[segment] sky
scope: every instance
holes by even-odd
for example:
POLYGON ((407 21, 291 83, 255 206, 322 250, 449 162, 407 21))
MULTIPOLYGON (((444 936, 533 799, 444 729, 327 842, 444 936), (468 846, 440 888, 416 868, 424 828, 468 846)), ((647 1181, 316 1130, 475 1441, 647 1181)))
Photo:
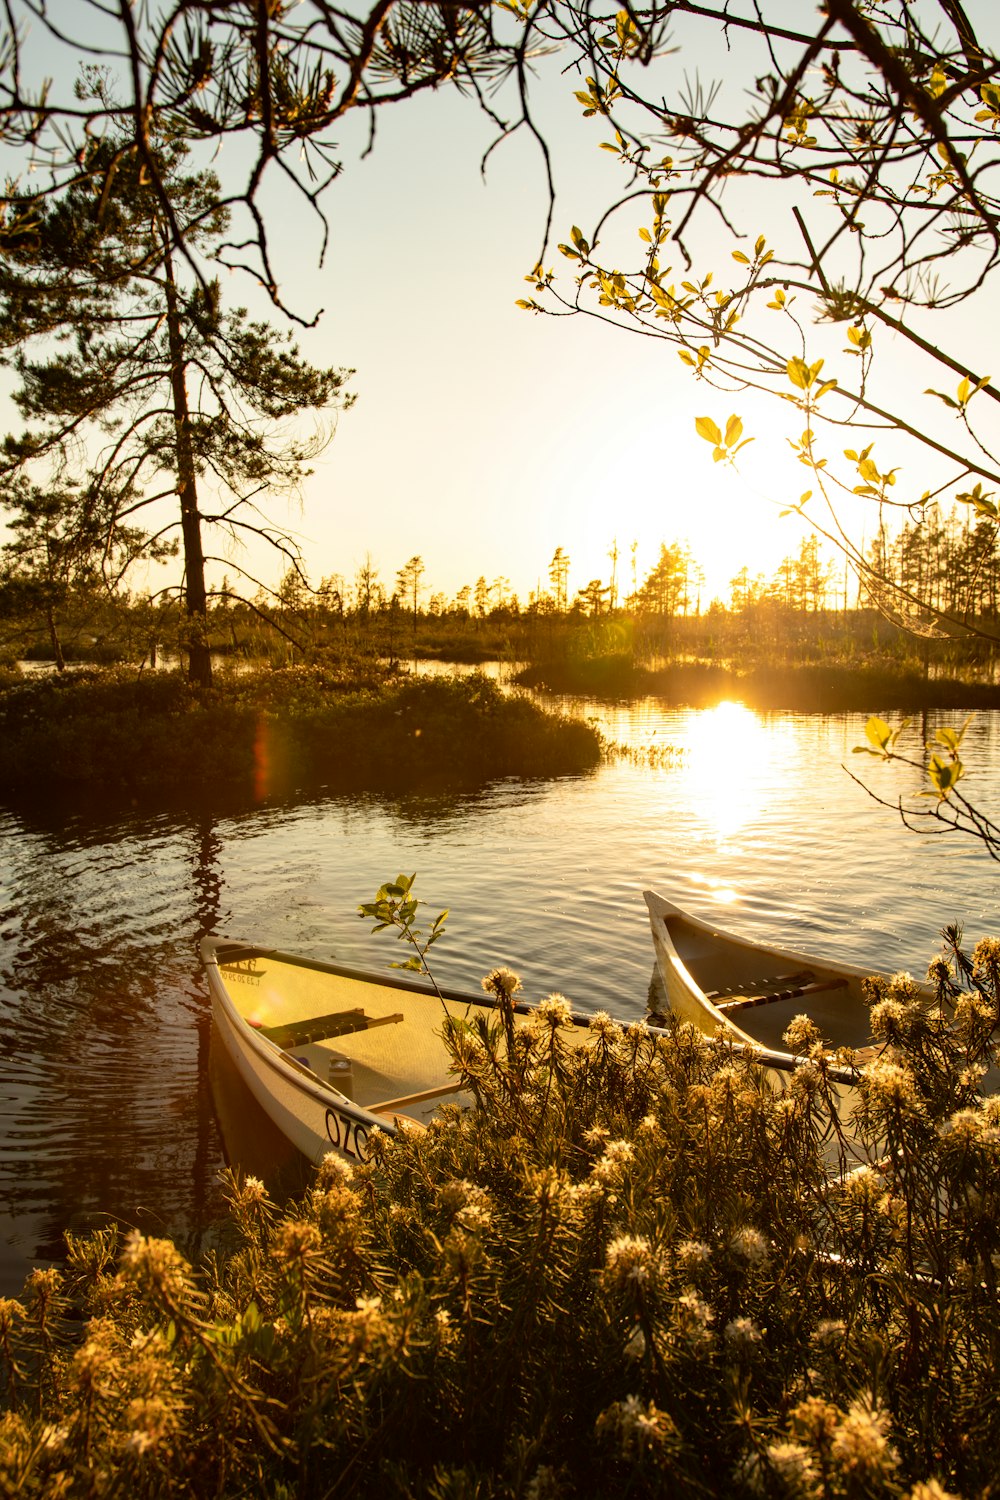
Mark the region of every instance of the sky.
MULTIPOLYGON (((711 450, 695 435, 694 420, 707 406, 673 349, 577 318, 538 317, 515 307, 540 248, 546 201, 540 159, 528 139, 509 142, 492 155, 484 183, 478 166, 491 134, 473 107, 444 93, 383 115, 373 156, 349 166, 327 198, 333 241, 321 271, 304 256, 295 276, 298 306, 327 308, 318 330, 301 339, 305 353, 354 368, 357 404, 340 418, 335 437, 306 487, 304 510, 294 522, 315 570, 351 577, 369 551, 385 583, 415 553, 425 560, 427 586, 450 595, 480 577, 506 577, 520 597, 548 584, 547 567, 557 546, 570 555, 570 591, 609 573, 613 545, 627 559, 634 541, 640 580, 655 563, 661 543, 687 540, 706 573, 709 592, 728 594, 728 581, 744 566, 770 574, 798 546, 804 530, 792 519, 779 520, 780 500, 749 464, 745 479, 712 463, 711 450)), ((549 79, 553 95, 567 104, 558 119, 560 173, 555 239, 564 240, 622 189, 617 166, 597 145, 606 133, 580 118, 569 81, 549 79)), ((552 248, 546 266, 564 261, 552 248)))
MULTIPOLYGON (((770 577, 808 532, 786 509, 812 481, 787 446, 802 422, 779 402, 718 394, 695 383, 671 347, 579 318, 537 317, 515 307, 540 250, 546 203, 541 156, 527 137, 513 137, 492 154, 484 181, 479 165, 494 130, 473 104, 448 88, 381 111, 374 149, 362 160, 367 122, 346 120, 339 137, 346 170, 324 199, 332 231, 323 266, 319 266, 320 233, 301 201, 271 184, 262 200, 284 298, 306 319, 325 309, 317 326, 298 335, 303 353, 317 364, 352 367, 356 404, 340 416, 335 434, 303 486, 300 504, 271 499, 268 512, 297 536, 312 580, 339 575, 349 584, 369 556, 387 589, 410 557, 423 558, 425 596, 503 578, 522 600, 548 585, 548 565, 557 547, 570 556, 569 594, 612 571, 609 553, 617 546, 619 585, 630 588, 632 546, 639 582, 655 563, 661 543, 687 542, 705 574, 704 599, 729 596, 729 581, 743 568, 770 577), (721 427, 734 410, 756 441, 740 455, 739 472, 712 462, 711 448, 695 434, 695 417, 709 414, 721 427)), ((583 119, 573 92, 581 83, 552 60, 540 64, 534 99, 555 160, 558 200, 546 267, 568 268, 555 248, 575 223, 587 228, 624 187, 619 164, 598 146, 609 134, 606 123, 583 119)), ((729 90, 742 90, 746 74, 710 26, 700 32, 701 48, 665 65, 726 78, 729 90)), ((234 274, 222 282, 226 301, 275 317, 246 279, 234 274)), ((699 259, 728 281, 734 242, 728 235, 699 246, 699 259)), ((770 238, 787 233, 777 196, 770 192, 750 221, 770 238)), ((250 554, 233 556, 273 585, 281 574, 276 558, 250 554)), ((846 519, 858 539, 875 525, 859 506, 846 519)), ((789 0, 789 16, 800 26, 813 7, 789 0)), ((9 401, 4 426, 18 426, 9 401)), ((843 357, 841 374, 857 374, 843 357)), ((972 322, 970 344, 982 333, 972 322)))

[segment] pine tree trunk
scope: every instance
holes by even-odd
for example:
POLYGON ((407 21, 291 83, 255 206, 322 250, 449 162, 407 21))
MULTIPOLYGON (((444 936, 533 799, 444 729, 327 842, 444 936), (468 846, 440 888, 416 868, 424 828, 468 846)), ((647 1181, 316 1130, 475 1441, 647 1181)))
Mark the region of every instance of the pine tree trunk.
POLYGON ((51 599, 47 599, 45 605, 45 613, 56 670, 61 673, 65 670, 65 660, 58 629, 54 606, 51 599))
POLYGON ((184 344, 171 259, 169 255, 165 259, 167 323, 171 362, 171 381, 176 443, 177 470, 184 563, 185 610, 187 617, 188 680, 202 687, 211 687, 212 671, 208 640, 207 597, 194 453, 192 442, 186 384, 186 366, 184 344))

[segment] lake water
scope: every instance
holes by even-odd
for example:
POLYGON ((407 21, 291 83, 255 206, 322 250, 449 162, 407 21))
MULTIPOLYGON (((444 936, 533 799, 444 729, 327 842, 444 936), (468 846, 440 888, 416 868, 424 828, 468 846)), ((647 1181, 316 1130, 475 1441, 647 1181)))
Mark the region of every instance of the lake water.
MULTIPOLYGON (((509 781, 460 797, 322 797, 294 805, 267 804, 223 816, 107 814, 95 807, 0 814, 0 1295, 16 1292, 29 1266, 58 1255, 63 1228, 86 1228, 107 1214, 150 1233, 174 1235, 195 1253, 220 1209, 218 1175, 224 1156, 209 1074, 210 1011, 195 952, 200 935, 212 930, 318 957, 378 968, 400 955, 390 937, 373 937, 354 909, 397 871, 419 872, 416 890, 432 912, 449 906, 448 935, 435 951, 440 981, 470 988, 497 962, 521 973, 530 999, 559 989, 581 1009, 642 1016, 652 973, 652 951, 641 892, 649 885, 736 930, 880 968, 924 970, 944 924, 961 919, 971 940, 999 932, 1000 869, 974 841, 914 834, 849 779, 844 764, 891 797, 907 787, 905 775, 850 752, 864 737, 864 717, 752 713, 733 703, 702 711, 673 710, 652 699, 622 707, 564 704, 599 720, 608 738, 627 749, 589 776, 531 783, 509 781)), ((967 795, 995 811, 1000 763, 1000 716, 982 714, 969 730, 967 795)), ((255 1170, 272 1149, 261 1118, 237 1105, 243 1162, 255 1170)))

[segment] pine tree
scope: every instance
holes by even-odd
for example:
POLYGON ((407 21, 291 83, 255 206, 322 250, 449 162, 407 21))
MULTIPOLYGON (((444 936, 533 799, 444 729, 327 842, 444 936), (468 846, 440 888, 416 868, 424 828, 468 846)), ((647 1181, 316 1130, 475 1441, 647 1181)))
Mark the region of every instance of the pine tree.
MULTIPOLYGON (((203 686, 212 681, 207 632, 206 530, 217 528, 237 543, 261 537, 297 566, 296 544, 258 509, 259 495, 296 489, 333 427, 307 439, 281 428, 300 413, 349 404, 342 391, 349 371, 311 367, 290 338, 238 308, 224 311, 218 280, 206 274, 229 221, 213 173, 190 169, 184 144, 163 139, 156 146, 158 171, 155 188, 134 145, 109 139, 93 143, 77 181, 56 197, 12 192, 7 211, 33 230, 19 235, 0 270, 0 337, 19 384, 13 396, 28 426, 4 442, 2 468, 9 482, 26 475, 43 488, 55 476, 73 479, 86 500, 80 518, 100 555, 111 555, 125 526, 133 540, 132 555, 150 556, 180 530, 189 677, 203 686)), ((6 503, 17 511, 17 483, 8 485, 6 503)))

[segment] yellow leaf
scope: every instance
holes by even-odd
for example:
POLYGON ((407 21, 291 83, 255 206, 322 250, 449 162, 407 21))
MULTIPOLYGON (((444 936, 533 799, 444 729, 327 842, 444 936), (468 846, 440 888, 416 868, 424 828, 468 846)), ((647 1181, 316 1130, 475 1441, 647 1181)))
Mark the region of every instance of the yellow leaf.
POLYGON ((729 417, 725 432, 725 445, 732 448, 739 440, 743 430, 743 425, 739 416, 734 414, 729 417))
POLYGON ((871 716, 868 720, 866 726, 866 737, 875 747, 885 753, 893 737, 891 728, 886 722, 877 716, 871 716))
POLYGON ((928 764, 928 774, 941 799, 945 799, 965 773, 964 765, 958 757, 947 759, 933 753, 928 764))
POLYGON ((787 374, 792 384, 803 390, 808 390, 811 378, 810 369, 802 358, 794 357, 787 362, 787 374))
POLYGON ((700 417, 695 420, 696 431, 703 439, 717 446, 722 445, 722 435, 718 426, 710 417, 700 417))

